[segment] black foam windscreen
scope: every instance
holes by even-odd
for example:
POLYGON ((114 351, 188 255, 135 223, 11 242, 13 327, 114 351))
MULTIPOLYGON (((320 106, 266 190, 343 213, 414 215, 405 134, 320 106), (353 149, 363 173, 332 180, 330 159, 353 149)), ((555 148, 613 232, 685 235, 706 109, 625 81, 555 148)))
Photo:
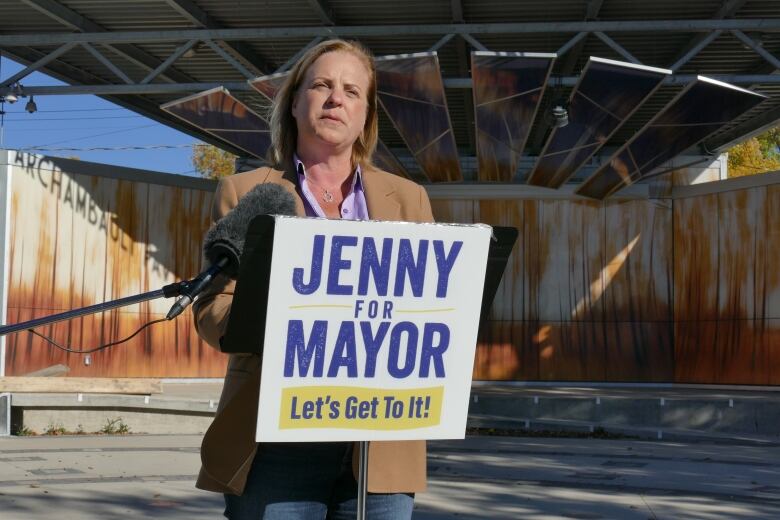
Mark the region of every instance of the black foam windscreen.
POLYGON ((292 194, 280 185, 272 183, 264 183, 254 187, 239 200, 236 206, 215 224, 207 233, 204 239, 204 252, 209 264, 214 265, 221 257, 227 257, 229 262, 221 272, 234 279, 238 276, 241 254, 243 250, 245 237, 251 220, 258 215, 283 215, 294 216, 296 212, 295 200, 292 194))

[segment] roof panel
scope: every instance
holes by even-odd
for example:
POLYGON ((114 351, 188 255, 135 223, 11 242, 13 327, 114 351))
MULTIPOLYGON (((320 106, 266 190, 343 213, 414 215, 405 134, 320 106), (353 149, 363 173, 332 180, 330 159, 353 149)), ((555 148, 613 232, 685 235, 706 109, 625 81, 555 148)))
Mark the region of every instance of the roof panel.
MULTIPOLYGON (((374 0, 326 0, 332 20, 338 25, 384 25, 385 34, 360 39, 378 56, 427 51, 442 35, 392 35, 393 24, 448 24, 456 20, 452 0, 378 2, 374 0)), ((165 30, 197 27, 192 18, 172 8, 166 0, 58 0, 63 6, 109 30, 165 30)), ((312 27, 325 23, 308 0, 276 0, 229 2, 222 0, 191 0, 210 17, 212 24, 227 28, 280 27, 312 27)), ((526 0, 517 3, 500 0, 459 0, 465 23, 584 21, 588 4, 580 0, 526 0)), ((722 0, 660 0, 640 2, 633 0, 603 0, 595 19, 606 21, 633 20, 676 20, 712 19, 721 10, 722 0)), ((754 51, 726 31, 680 69, 679 73, 717 75, 767 73, 773 68, 754 51)), ((662 31, 612 32, 608 35, 647 65, 669 67, 703 33, 662 31)), ((574 32, 479 34, 472 35, 491 51, 530 52, 555 52, 574 36, 574 32)), ((0 34, 72 32, 71 28, 16 0, 0 2, 0 34)), ((180 58, 173 65, 174 69, 198 82, 242 81, 243 75, 207 46, 200 45, 193 56, 180 58)), ((471 89, 447 88, 445 92, 455 139, 462 154, 474 155, 474 111, 471 89)), ((111 71, 84 50, 77 47, 45 68, 77 81, 123 83, 111 71)), ((270 73, 304 47, 312 38, 301 36, 296 38, 258 39, 240 42, 263 62, 263 72, 270 73)), ((590 55, 626 61, 624 57, 592 34, 556 61, 553 75, 577 76, 590 55)), ((647 122, 683 87, 676 85, 660 87, 611 138, 606 147, 617 148, 647 122)), ((472 46, 456 36, 437 52, 443 78, 469 78, 469 57, 472 46)), ((780 18, 780 0, 748 0, 731 15, 741 19, 780 18)), ((720 130, 721 134, 780 105, 780 85, 757 85, 757 89, 773 97, 759 108, 720 130)), ((148 75, 149 67, 140 66, 103 44, 95 47, 136 81, 148 75)), ((121 97, 123 102, 135 103, 141 112, 182 95, 174 94, 121 97)), ((532 127, 526 148, 532 154, 539 152, 550 127, 538 116, 532 127)), ((765 50, 780 58, 780 34, 761 31, 747 31, 748 36, 760 43, 765 50)), ((134 45, 161 62, 184 41, 134 45)), ((404 145, 386 118, 380 120, 380 135, 391 148, 403 150, 404 145)), ((552 100, 570 95, 571 84, 546 89, 539 111, 549 110, 552 100)), ((35 49, 3 49, 6 54, 21 55, 33 62, 55 46, 40 46, 35 49)), ((233 92, 238 99, 259 111, 268 105, 252 92, 233 92)), ((153 114, 164 119, 166 114, 153 114)))

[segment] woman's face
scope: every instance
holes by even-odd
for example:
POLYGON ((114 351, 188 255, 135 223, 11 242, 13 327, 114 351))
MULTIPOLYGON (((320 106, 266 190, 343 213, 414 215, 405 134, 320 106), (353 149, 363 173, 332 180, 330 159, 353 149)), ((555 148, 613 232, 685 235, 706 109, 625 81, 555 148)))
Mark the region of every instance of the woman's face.
POLYGON ((293 101, 292 114, 296 120, 298 132, 298 148, 302 154, 307 147, 321 148, 324 144, 337 152, 351 147, 363 131, 367 115, 367 97, 369 85, 369 72, 360 59, 350 52, 336 51, 323 54, 307 70, 293 101))

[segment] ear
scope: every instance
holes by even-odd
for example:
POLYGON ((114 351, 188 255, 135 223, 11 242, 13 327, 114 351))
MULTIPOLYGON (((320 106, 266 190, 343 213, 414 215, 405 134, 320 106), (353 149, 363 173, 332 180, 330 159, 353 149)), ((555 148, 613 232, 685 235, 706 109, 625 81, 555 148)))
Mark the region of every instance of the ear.
POLYGON ((293 97, 291 107, 291 114, 293 118, 297 119, 296 111, 297 107, 297 92, 293 97))

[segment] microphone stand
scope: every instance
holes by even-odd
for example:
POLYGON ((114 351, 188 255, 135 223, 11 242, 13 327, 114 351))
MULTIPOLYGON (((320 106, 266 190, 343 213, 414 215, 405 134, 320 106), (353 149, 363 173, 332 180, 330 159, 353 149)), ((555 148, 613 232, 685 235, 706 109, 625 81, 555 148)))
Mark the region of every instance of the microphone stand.
MULTIPOLYGON (((68 311, 11 325, 0 326, 0 336, 34 328, 51 323, 72 319, 78 317, 163 297, 168 298, 181 296, 166 317, 169 320, 174 319, 212 279, 220 271, 227 265, 228 261, 224 256, 212 267, 191 280, 169 284, 160 289, 68 311)), ((366 508, 368 465, 368 441, 359 441, 359 466, 357 508, 357 520, 366 520, 366 508)))
POLYGON ((166 317, 169 321, 174 318, 190 303, 197 294, 207 286, 211 279, 227 265, 228 261, 223 257, 214 265, 196 277, 191 280, 169 284, 160 289, 68 311, 11 325, 0 326, 0 336, 29 329, 56 322, 75 318, 81 316, 100 312, 141 302, 161 298, 182 297, 174 306, 166 317), (180 304, 183 300, 185 305, 180 304))
POLYGON ((359 441, 358 478, 357 514, 357 520, 366 520, 367 479, 368 475, 368 441, 359 441))

